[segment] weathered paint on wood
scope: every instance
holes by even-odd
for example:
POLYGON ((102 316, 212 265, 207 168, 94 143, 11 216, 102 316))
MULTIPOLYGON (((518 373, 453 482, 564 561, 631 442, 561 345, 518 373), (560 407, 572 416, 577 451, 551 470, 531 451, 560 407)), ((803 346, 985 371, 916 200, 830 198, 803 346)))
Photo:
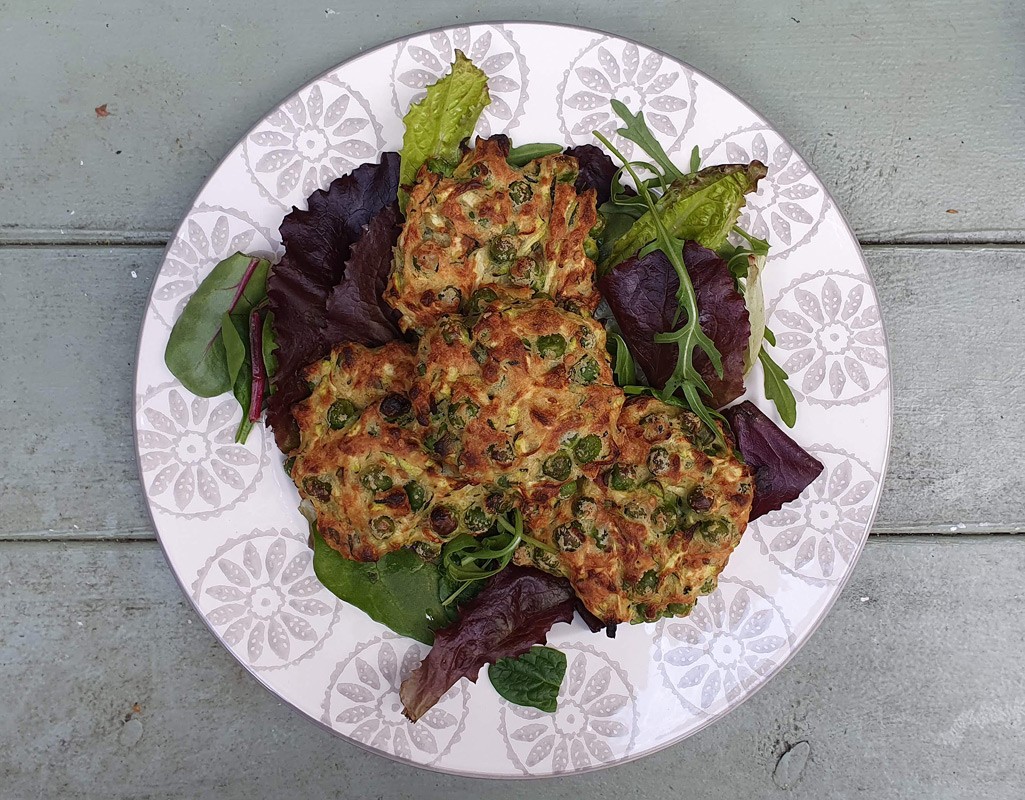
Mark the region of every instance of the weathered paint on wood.
POLYGON ((440 0, 412 5, 402 0, 297 0, 284 5, 228 0, 187 4, 165 0, 110 0, 100 5, 57 0, 45 3, 8 3, 0 20, 0 46, 8 78, 0 86, 0 242, 152 241, 166 239, 206 176, 237 139, 284 96, 314 76, 364 49, 415 30, 482 20, 523 19, 587 25, 641 40, 704 69, 766 114, 809 159, 865 241, 1021 241, 1025 233, 1020 210, 1025 204, 1025 163, 1020 157, 1025 128, 1022 94, 1025 7, 1011 0, 966 3, 962 0, 788 2, 681 3, 676 0, 553 3, 536 0, 440 0), (105 104, 110 116, 99 117, 93 109, 105 104))
POLYGON ((286 709, 242 670, 192 613, 153 543, 0 543, 0 684, 5 688, 0 720, 0 796, 6 798, 214 798, 295 797, 488 799, 609 797, 864 798, 1021 798, 1025 769, 1025 679, 1016 663, 1025 631, 1025 596, 1015 589, 1025 568, 1025 549, 1012 537, 976 537, 959 541, 915 538, 870 541, 856 574, 822 628, 792 662, 751 700, 705 731, 659 754, 601 773, 528 785, 474 781, 432 774, 395 764, 333 737, 286 709), (780 755, 800 740, 810 743, 810 758, 786 795, 772 778, 780 755))
MULTIPOLYGON (((0 537, 106 536, 117 537, 148 535, 149 523, 137 486, 130 420, 136 332, 149 285, 160 258, 159 248, 0 248, 0 375, 0 449, 7 454, 0 472, 0 537)), ((1025 350, 1025 312, 1020 276, 1025 269, 1025 248, 931 247, 906 248, 876 247, 867 249, 869 264, 877 280, 892 350, 896 419, 892 459, 876 532, 1004 532, 1025 530, 1025 514, 1015 469, 1025 434, 1019 417, 1025 404, 1022 354, 1025 350)))

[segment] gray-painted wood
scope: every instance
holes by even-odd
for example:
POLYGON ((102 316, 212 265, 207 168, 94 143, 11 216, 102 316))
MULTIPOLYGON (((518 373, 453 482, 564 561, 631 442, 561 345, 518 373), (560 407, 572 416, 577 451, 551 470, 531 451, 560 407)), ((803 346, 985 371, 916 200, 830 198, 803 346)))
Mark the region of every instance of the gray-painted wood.
POLYGON ((536 0, 440 0, 412 5, 402 0, 296 0, 285 5, 232 0, 185 4, 163 0, 109 0, 101 4, 14 1, 0 17, 0 43, 7 79, 0 83, 0 242, 164 241, 210 170, 243 133, 284 96, 315 75, 369 46, 423 28, 487 19, 545 20, 589 25, 645 41, 705 70, 767 114, 809 159, 865 241, 1021 241, 1024 233, 1020 210, 1025 204, 1025 162, 1020 158, 1025 126, 1020 88, 1025 78, 1025 7, 1013 0, 956 0, 788 2, 681 3, 676 0, 553 3, 536 0), (93 108, 106 103, 111 116, 98 118, 93 108))
POLYGON ((1012 537, 871 541, 850 585, 818 633, 784 670, 753 698, 709 729, 662 753, 598 774, 525 785, 474 781, 416 771, 355 748, 306 722, 257 685, 218 643, 188 607, 155 544, 0 543, 0 679, 5 697, 0 709, 0 795, 7 800, 34 798, 248 798, 294 797, 491 799, 604 797, 864 798, 940 800, 965 797, 1018 800, 1025 789, 1025 675, 1016 665, 1025 631, 1025 597, 1017 588, 1025 563, 1025 549, 1012 537), (786 794, 772 780, 778 760, 788 747, 802 741, 810 744, 810 759, 786 794))
MULTIPOLYGON (((0 450, 6 454, 0 473, 0 538, 148 536, 149 522, 138 491, 130 420, 136 332, 148 289, 160 257, 159 248, 0 248, 0 450)), ((877 280, 892 350, 896 416, 893 453, 876 532, 1004 532, 1025 530, 1025 515, 1016 465, 1025 442, 1021 418, 1025 405, 1021 366, 1025 343, 1025 309, 1021 279, 1025 266, 1025 248, 935 247, 871 247, 866 254, 877 280)))

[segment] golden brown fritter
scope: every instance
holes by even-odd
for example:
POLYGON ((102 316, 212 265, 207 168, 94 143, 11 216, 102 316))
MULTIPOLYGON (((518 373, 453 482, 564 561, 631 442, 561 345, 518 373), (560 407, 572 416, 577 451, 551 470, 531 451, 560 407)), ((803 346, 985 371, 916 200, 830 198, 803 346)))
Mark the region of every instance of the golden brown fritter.
POLYGON ((525 298, 543 294, 592 313, 600 299, 594 284, 594 263, 584 250, 594 248, 588 238, 597 221, 594 190, 578 194, 574 185, 579 168, 576 159, 561 154, 535 159, 521 169, 507 164, 508 140, 502 136, 478 141, 476 147, 467 153, 449 178, 422 168, 412 189, 385 299, 402 314, 402 330, 425 330, 446 314, 466 313, 475 293, 483 287, 500 288, 505 294, 525 298))
POLYGON ((500 298, 488 305, 479 318, 447 317, 425 333, 420 343, 418 375, 411 393, 415 417, 428 428, 428 446, 454 473, 471 482, 523 486, 537 481, 562 482, 583 473, 593 474, 614 455, 616 424, 624 396, 613 382, 603 327, 589 315, 566 311, 547 299, 516 301, 500 298))
POLYGON ((294 406, 293 413, 300 430, 300 446, 294 455, 323 437, 328 430, 341 430, 356 419, 364 408, 392 393, 403 395, 407 392, 412 381, 416 361, 415 348, 404 342, 392 342, 381 347, 371 349, 358 344, 348 343, 336 347, 328 358, 314 363, 304 369, 303 378, 313 387, 310 397, 294 406))
POLYGON ((587 608, 606 623, 651 621, 663 616, 681 616, 689 613, 698 596, 713 591, 719 575, 745 529, 754 493, 750 469, 736 457, 731 446, 716 443, 710 431, 691 413, 648 397, 634 399, 625 404, 619 419, 620 456, 594 480, 580 479, 572 496, 564 499, 551 487, 537 487, 526 496, 525 517, 531 535, 557 549, 555 556, 530 547, 518 551, 516 559, 567 577, 587 608))
POLYGON ((445 474, 423 446, 424 433, 412 418, 408 391, 415 361, 411 346, 402 343, 393 343, 374 349, 348 343, 334 350, 330 358, 309 367, 305 378, 315 384, 311 398, 293 407, 301 432, 301 446, 295 453, 291 473, 301 495, 312 503, 317 515, 318 529, 328 543, 348 558, 370 562, 399 547, 421 544, 429 551, 438 551, 443 540, 463 532, 478 535, 490 527, 496 514, 509 509, 505 492, 483 485, 472 485, 445 474))

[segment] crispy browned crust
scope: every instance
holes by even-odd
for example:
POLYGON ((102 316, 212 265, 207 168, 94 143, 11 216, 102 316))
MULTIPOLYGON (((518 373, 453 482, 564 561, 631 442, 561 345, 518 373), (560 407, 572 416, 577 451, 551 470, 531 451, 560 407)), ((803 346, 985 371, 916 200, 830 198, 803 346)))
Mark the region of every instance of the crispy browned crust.
POLYGON ((605 622, 640 622, 688 614, 699 595, 710 593, 746 527, 753 497, 751 470, 736 457, 731 446, 715 445, 694 415, 651 398, 635 398, 625 405, 619 419, 620 453, 615 466, 621 470, 619 482, 613 479, 613 467, 606 468, 595 480, 581 479, 572 497, 563 500, 547 489, 528 493, 525 508, 530 534, 559 551, 554 557, 534 548, 522 548, 516 559, 567 576, 586 607, 605 622), (627 474, 632 487, 621 490, 623 478, 627 474))
POLYGON ((545 480, 544 463, 554 454, 565 454, 572 462, 572 475, 595 472, 615 454, 615 430, 624 395, 613 382, 603 327, 589 315, 568 312, 549 300, 513 301, 500 297, 477 319, 447 318, 426 333, 420 341, 418 375, 412 391, 415 417, 429 429, 429 440, 437 457, 462 478, 474 482, 495 482, 499 480, 516 487, 545 480), (601 444, 584 459, 578 443, 592 435, 601 444), (564 352, 553 356, 552 346, 564 352))
POLYGON ((507 295, 526 299, 541 294, 592 312, 600 299, 594 284, 594 264, 585 252, 585 243, 597 221, 594 190, 578 194, 574 186, 578 166, 574 158, 560 154, 537 159, 520 169, 506 163, 507 142, 497 137, 478 141, 448 178, 423 167, 410 194, 405 223, 396 248, 396 260, 384 298, 402 314, 402 330, 424 331, 445 314, 463 313, 475 291, 486 286, 501 287, 507 295), (490 255, 493 243, 501 236, 510 248, 509 258, 498 262, 490 255))

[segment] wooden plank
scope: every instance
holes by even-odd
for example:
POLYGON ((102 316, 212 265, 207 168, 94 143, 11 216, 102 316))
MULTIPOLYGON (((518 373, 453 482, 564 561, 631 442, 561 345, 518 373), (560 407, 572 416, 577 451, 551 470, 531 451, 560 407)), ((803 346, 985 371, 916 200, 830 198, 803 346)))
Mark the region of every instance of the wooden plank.
POLYGON ((1020 798, 1025 764, 1025 678, 1015 663, 1025 631, 1025 595, 1011 591, 1025 568, 1025 546, 1011 536, 962 539, 872 540, 850 585, 822 627, 788 667, 742 707, 681 745, 629 765, 591 775, 533 784, 476 781, 426 773, 392 763, 333 737, 290 712, 244 672, 190 611, 155 545, 0 543, 0 603, 0 679, 7 690, 0 712, 0 784, 4 798, 219 798, 282 797, 497 798, 642 797, 777 797, 772 776, 782 752, 799 741, 809 742, 811 758, 788 795, 794 798, 1020 798), (981 576, 963 596, 951 592, 968 575, 981 576))
POLYGON ((1025 203, 1025 162, 1019 157, 1025 122, 1018 89, 1025 78, 1025 6, 1006 0, 979 0, 967 14, 963 0, 935 0, 765 4, 759 0, 681 6, 674 0, 651 0, 643 5, 598 2, 569 3, 441 0, 417 6, 415 14, 400 0, 358 4, 304 0, 289 3, 286 22, 279 6, 234 0, 186 5, 166 0, 113 0, 96 7, 67 0, 19 4, 4 11, 0 42, 12 78, 0 85, 0 242, 165 241, 207 174, 245 131, 283 97, 315 75, 367 47, 421 29, 481 20, 514 18, 585 24, 642 40, 690 62, 720 80, 769 116, 810 160, 866 242, 1022 241, 1024 234, 1020 209, 1025 203), (93 108, 106 104, 109 116, 99 118, 93 108))
MULTIPOLYGON (((0 538, 105 536, 135 538, 148 536, 149 522, 138 491, 130 421, 135 342, 139 317, 161 253, 156 247, 105 249, 0 248, 0 383, 0 451, 7 454, 0 469, 0 538)), ((869 265, 877 279, 892 351, 896 419, 891 464, 876 532, 1025 532, 1025 516, 1015 468, 1025 442, 1021 418, 1025 405, 1021 352, 1025 352, 1025 316, 1020 277, 1025 269, 1025 247, 872 247, 867 250, 869 265)))

